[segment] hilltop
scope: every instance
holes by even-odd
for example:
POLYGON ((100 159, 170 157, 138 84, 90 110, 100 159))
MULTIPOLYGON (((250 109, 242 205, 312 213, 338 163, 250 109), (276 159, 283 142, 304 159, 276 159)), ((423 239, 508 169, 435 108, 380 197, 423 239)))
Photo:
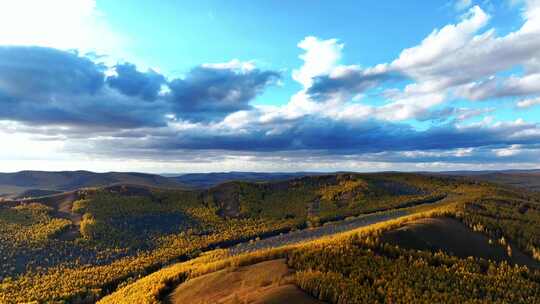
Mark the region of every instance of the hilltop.
POLYGON ((183 184, 198 188, 208 188, 223 183, 234 181, 259 182, 286 180, 304 176, 317 175, 321 175, 321 173, 298 172, 286 173, 275 172, 277 173, 265 172, 214 172, 212 173, 200 173, 178 174, 166 174, 164 175, 183 184))

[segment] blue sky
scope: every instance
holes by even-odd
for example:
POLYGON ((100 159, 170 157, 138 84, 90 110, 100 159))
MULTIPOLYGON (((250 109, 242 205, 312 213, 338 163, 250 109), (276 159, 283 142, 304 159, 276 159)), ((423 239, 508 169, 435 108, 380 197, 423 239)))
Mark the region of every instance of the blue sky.
MULTIPOLYGON (((110 17, 111 27, 120 32, 129 40, 129 51, 146 64, 161 68, 167 75, 180 75, 193 67, 194 63, 230 61, 232 57, 245 61, 254 60, 262 67, 289 71, 301 65, 297 43, 306 37, 314 35, 323 39, 337 38, 347 46, 342 59, 343 64, 358 64, 370 66, 396 58, 402 49, 418 43, 434 29, 456 21, 460 14, 451 1, 409 1, 405 7, 398 1, 368 1, 359 5, 358 1, 341 1, 337 4, 330 1, 196 1, 181 1, 174 4, 170 1, 155 3, 148 1, 124 1, 97 1, 97 8, 110 17)), ((487 9, 494 11, 492 23, 502 34, 517 29, 521 23, 518 10, 506 2, 499 2, 495 11, 495 4, 486 5, 487 9)), ((255 101, 261 103, 286 103, 291 95, 301 87, 291 79, 290 74, 286 72, 284 86, 279 88, 268 88, 267 92, 255 101)))
MULTIPOLYGON (((268 68, 289 70, 302 64, 297 47, 298 42, 316 32, 318 37, 337 38, 346 42, 348 51, 343 57, 343 61, 361 62, 367 66, 392 59, 400 49, 418 40, 422 29, 428 34, 436 24, 430 15, 421 14, 419 9, 414 16, 401 14, 399 5, 375 7, 360 7, 352 1, 337 5, 321 1, 315 4, 311 1, 289 2, 266 2, 242 1, 234 2, 212 1, 193 1, 175 5, 165 2, 157 4, 146 1, 109 1, 96 4, 109 15, 119 17, 112 20, 112 26, 130 38, 130 51, 147 64, 162 68, 168 75, 180 75, 193 67, 194 63, 211 62, 224 62, 236 58, 243 61, 254 60, 261 66, 268 68), (387 26, 386 19, 401 19, 404 24, 414 24, 420 32, 398 31, 387 26)), ((256 99, 260 103, 286 103, 291 95, 301 87, 292 80, 288 72, 283 87, 269 88, 265 94, 256 99)), ((433 7, 441 18, 449 18, 439 3, 433 7)))
POLYGON ((9 144, 0 151, 0 171, 84 169, 98 171, 197 172, 238 170, 267 171, 317 171, 442 170, 528 168, 539 167, 540 136, 540 0, 368 1, 176 1, 12 0, 0 3, 0 27, 10 30, 0 32, 0 136, 9 144))

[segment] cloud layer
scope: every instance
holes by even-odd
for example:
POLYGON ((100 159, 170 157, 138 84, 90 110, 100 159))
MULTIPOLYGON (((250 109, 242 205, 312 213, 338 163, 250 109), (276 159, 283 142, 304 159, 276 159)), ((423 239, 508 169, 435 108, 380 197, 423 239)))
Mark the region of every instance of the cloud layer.
POLYGON ((457 22, 432 31, 418 45, 405 49, 393 60, 368 67, 340 64, 345 45, 337 39, 324 40, 310 35, 298 43, 303 65, 293 70, 291 76, 301 87, 284 105, 256 105, 252 102, 268 88, 282 81, 284 72, 259 69, 254 62, 233 61, 195 66, 181 77, 169 77, 151 69, 144 71, 131 62, 103 63, 90 54, 38 46, 0 46, 0 133, 25 135, 42 142, 62 142, 62 151, 113 158, 126 158, 171 161, 218 162, 228 157, 251 157, 255 159, 305 163, 309 161, 327 163, 333 159, 346 163, 349 159, 377 163, 515 163, 530 164, 540 155, 540 127, 538 121, 527 121, 518 117, 502 120, 492 117, 497 108, 477 106, 477 101, 509 98, 515 105, 513 109, 529 109, 540 105, 540 1, 531 0, 523 4, 522 27, 501 37, 489 24, 491 16, 478 6, 472 6, 471 1, 459 1, 454 8, 464 14, 457 22), (466 100, 471 106, 455 105, 455 100, 466 100))
POLYGON ((217 119, 236 111, 249 108, 250 101, 280 77, 279 72, 254 70, 240 70, 234 67, 196 67, 183 78, 177 78, 169 81, 162 75, 152 70, 145 72, 138 71, 135 65, 128 63, 117 64, 110 71, 113 75, 106 76, 107 66, 93 61, 87 56, 74 52, 42 47, 0 46, 0 104, 3 109, 0 113, 0 119, 21 122, 31 125, 51 125, 72 127, 76 128, 82 126, 99 129, 106 127, 117 129, 165 126, 171 118, 193 121, 217 119))

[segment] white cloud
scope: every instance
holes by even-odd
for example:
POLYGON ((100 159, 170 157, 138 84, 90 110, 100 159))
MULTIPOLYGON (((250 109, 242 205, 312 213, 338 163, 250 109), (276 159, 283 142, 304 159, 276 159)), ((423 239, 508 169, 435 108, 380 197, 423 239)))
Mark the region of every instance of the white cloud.
POLYGON ((505 157, 514 156, 522 152, 521 150, 521 146, 519 145, 511 145, 511 146, 507 148, 493 149, 493 152, 499 157, 505 157))
POLYGON ((424 114, 430 108, 442 103, 445 99, 445 94, 434 93, 432 94, 425 94, 399 99, 386 105, 376 108, 377 117, 384 120, 395 121, 405 120, 415 118, 424 114))
POLYGON ((419 94, 442 92, 455 86, 457 95, 472 99, 481 99, 492 97, 522 95, 536 93, 540 88, 538 80, 540 67, 540 0, 532 0, 527 2, 523 12, 524 23, 520 29, 505 36, 497 37, 495 29, 489 29, 484 32, 480 32, 488 22, 491 17, 478 6, 471 7, 459 23, 447 25, 435 30, 422 41, 419 45, 403 50, 398 58, 390 64, 383 65, 386 69, 403 73, 410 76, 416 82, 407 86, 403 93, 412 96, 419 94), (520 65, 525 69, 526 74, 522 76, 516 76, 500 81, 492 76, 520 65))
POLYGON ((304 62, 303 66, 299 69, 294 70, 292 74, 292 78, 303 85, 305 88, 309 88, 313 83, 313 78, 317 76, 326 75, 330 73, 335 68, 341 57, 341 52, 344 45, 339 43, 337 39, 322 40, 316 37, 310 36, 303 39, 297 46, 305 51, 305 53, 299 56, 304 62))
POLYGON ((406 86, 402 91, 394 90, 391 95, 387 95, 388 103, 382 106, 354 105, 343 105, 351 97, 337 94, 327 96, 327 100, 313 102, 305 92, 313 83, 313 78, 317 76, 327 76, 332 79, 353 71, 357 72, 362 69, 356 65, 347 66, 338 64, 343 47, 336 39, 322 40, 315 37, 307 37, 297 45, 306 51, 301 57, 305 64, 298 70, 293 71, 293 78, 304 85, 304 90, 296 94, 287 106, 290 111, 305 114, 318 113, 326 117, 363 119, 370 115, 374 115, 379 119, 393 121, 412 119, 425 115, 428 110, 447 101, 450 96, 464 97, 474 100, 505 96, 520 96, 536 93, 540 90, 540 73, 509 77, 500 81, 492 75, 519 65, 540 66, 540 34, 526 29, 531 24, 539 23, 534 12, 538 1, 529 1, 523 14, 524 24, 519 30, 499 38, 493 28, 481 33, 491 17, 478 6, 471 7, 456 24, 451 24, 435 30, 424 39, 419 45, 403 50, 397 59, 388 64, 381 64, 363 70, 368 72, 386 73, 398 73, 408 75, 414 82, 406 86))
POLYGON ((540 105, 540 97, 535 98, 527 99, 522 100, 517 103, 517 107, 523 109, 529 108, 538 105, 540 105))
MULTIPOLYGON (((63 138, 52 139, 39 135, 39 130, 35 129, 33 134, 29 132, 20 132, 20 129, 23 128, 21 124, 9 121, 0 121, 0 137, 4 143, 10 143, 2 146, 0 150, 0 162, 5 163, 4 159, 17 159, 21 160, 36 159, 50 159, 61 158, 61 152, 64 146, 63 142, 63 138), (39 145, 39 149, 35 148, 39 145)), ((46 128, 40 128, 41 131, 46 131, 46 128)))
POLYGON ((526 8, 523 13, 523 16, 526 21, 521 30, 521 32, 526 33, 537 33, 540 29, 540 0, 525 0, 526 8))
POLYGON ((230 60, 232 61, 221 63, 206 63, 202 64, 202 67, 216 69, 228 69, 239 70, 243 72, 248 72, 253 70, 257 67, 256 66, 254 61, 241 61, 237 59, 230 60))
POLYGON ((457 148, 454 154, 456 157, 464 157, 471 156, 473 153, 475 149, 473 148, 459 148, 458 150, 457 148))
POLYGON ((493 112, 496 110, 493 108, 473 109, 464 108, 460 108, 456 110, 456 119, 460 121, 464 121, 472 118, 488 114, 493 112))
POLYGON ((540 73, 535 73, 522 76, 511 76, 504 79, 500 79, 493 76, 489 77, 487 80, 469 83, 456 88, 455 93, 459 96, 473 100, 481 100, 493 98, 512 96, 522 96, 540 93, 540 73))
POLYGON ((389 64, 381 64, 371 69, 381 72, 395 72, 407 75, 416 82, 407 85, 401 92, 397 90, 391 91, 389 104, 373 109, 379 119, 394 121, 411 119, 425 114, 427 110, 446 101, 448 94, 446 90, 456 84, 456 78, 471 77, 465 72, 461 74, 457 65, 464 64, 460 53, 471 47, 471 43, 480 45, 482 41, 492 32, 479 36, 475 36, 487 23, 490 17, 479 6, 474 6, 464 15, 459 23, 447 25, 440 29, 436 29, 418 45, 404 50, 400 53, 399 57, 389 64))
POLYGON ((513 76, 506 79, 498 93, 499 96, 519 96, 540 93, 540 73, 536 73, 519 77, 513 76))
POLYGON ((43 46, 64 49, 78 49, 86 51, 96 51, 111 54, 116 53, 122 39, 111 30, 105 19, 104 15, 96 8, 95 0, 52 0, 48 1, 38 0, 5 0, 0 2, 0 45, 22 45, 43 46))
POLYGON ((485 99, 496 96, 498 89, 499 84, 496 77, 492 76, 487 79, 482 81, 475 81, 458 86, 455 88, 454 92, 456 96, 466 98, 470 100, 480 100, 485 99))
POLYGON ((531 0, 526 2, 522 14, 524 22, 521 28, 505 36, 498 37, 494 28, 482 31, 491 17, 478 6, 471 7, 459 23, 447 25, 432 32, 419 45, 403 50, 398 58, 389 64, 378 65, 379 68, 408 75, 414 82, 401 91, 391 90, 391 103, 379 109, 383 117, 390 120, 410 119, 424 112, 424 110, 447 101, 448 97, 454 96, 477 100, 510 96, 523 96, 540 93, 540 0, 531 0), (506 71, 521 65, 525 71, 524 75, 502 78, 493 76, 498 73, 506 71), (425 96, 437 96, 432 100, 426 99, 425 96), (443 101, 438 96, 444 96, 443 101))
POLYGON ((398 58, 391 65, 391 69, 402 71, 414 77, 421 77, 426 71, 428 72, 436 66, 437 62, 444 59, 444 57, 462 49, 465 45, 471 41, 477 31, 486 25, 489 17, 480 7, 475 6, 465 15, 460 23, 448 25, 439 30, 437 28, 417 46, 403 50, 398 58))

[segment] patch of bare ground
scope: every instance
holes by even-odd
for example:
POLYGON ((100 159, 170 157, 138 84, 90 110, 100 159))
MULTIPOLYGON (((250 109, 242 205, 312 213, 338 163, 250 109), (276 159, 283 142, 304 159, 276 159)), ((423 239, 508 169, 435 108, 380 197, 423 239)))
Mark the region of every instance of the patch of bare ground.
POLYGON ((532 268, 540 268, 540 263, 536 261, 531 257, 518 250, 516 246, 509 244, 511 251, 509 252, 508 247, 502 245, 496 240, 491 240, 486 236, 479 232, 475 232, 459 221, 452 218, 443 217, 441 218, 430 218, 420 219, 407 224, 401 228, 383 233, 381 240, 385 242, 409 249, 427 250, 436 251, 440 250, 452 255, 464 258, 471 256, 481 258, 488 259, 499 262, 506 261, 512 264, 525 265, 532 268))
POLYGON ((292 270, 288 268, 284 259, 279 259, 259 263, 252 265, 226 269, 198 277, 190 280, 178 286, 170 296, 170 302, 176 304, 186 303, 199 304, 213 303, 220 304, 248 304, 282 304, 286 303, 305 304, 319 304, 324 302, 315 299, 289 282, 288 277, 292 276, 292 270))
POLYGON ((57 209, 57 216, 71 220, 72 224, 70 228, 65 231, 59 237, 59 239, 64 240, 73 240, 79 237, 80 235, 79 227, 82 216, 79 214, 72 212, 73 202, 79 198, 75 192, 69 193, 59 201, 57 209))

